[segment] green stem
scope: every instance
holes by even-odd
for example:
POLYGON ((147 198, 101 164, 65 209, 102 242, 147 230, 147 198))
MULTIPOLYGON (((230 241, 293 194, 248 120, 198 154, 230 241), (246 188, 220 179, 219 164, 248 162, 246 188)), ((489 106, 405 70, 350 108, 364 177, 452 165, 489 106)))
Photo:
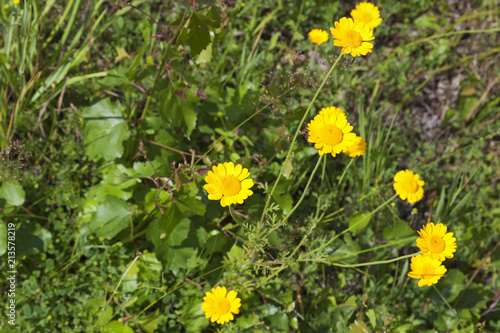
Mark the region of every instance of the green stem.
POLYGON ((431 285, 438 294, 446 305, 447 305, 450 310, 454 315, 458 322, 458 326, 462 329, 461 322, 460 324, 460 319, 456 310, 452 308, 450 304, 449 304, 441 293, 435 285, 431 285))
POLYGON ((180 22, 175 32, 173 37, 169 40, 163 56, 158 70, 155 79, 153 86, 149 93, 144 107, 140 118, 137 127, 137 135, 136 139, 137 139, 142 121, 145 117, 147 111, 153 94, 160 79, 164 72, 164 66, 170 49, 172 45, 175 41, 179 35, 184 25, 186 16, 189 12, 190 6, 186 6, 186 10, 184 12, 180 22))
POLYGON ((339 187, 347 171, 353 162, 354 161, 354 157, 353 159, 352 157, 348 165, 345 167, 343 172, 340 178, 337 186, 339 187))
MULTIPOLYGON (((335 236, 327 242, 321 246, 313 250, 306 255, 307 256, 308 256, 317 251, 329 245, 330 244, 339 237, 344 234, 348 232, 356 227, 361 223, 364 222, 364 219, 360 219, 360 221, 347 228, 343 231, 335 236)), ((399 195, 396 194, 393 196, 385 202, 370 213, 370 217, 379 210, 385 206, 393 200, 399 195)))
MULTIPOLYGON (((287 216, 283 219, 283 221, 276 226, 270 229, 267 233, 268 236, 270 234, 280 226, 284 224, 285 224, 288 219, 298 207, 300 205, 304 198, 309 186, 312 181, 313 177, 319 166, 320 165, 324 155, 320 156, 315 167, 312 172, 306 185, 300 198, 295 205, 291 210, 287 216)), ((307 237, 307 236, 302 239, 300 243, 295 249, 291 255, 292 257, 294 254, 300 247, 307 237)))
POLYGON ((257 231, 257 237, 259 233, 268 207, 270 202, 270 200, 283 173, 284 169, 288 162, 290 158, 293 147, 304 122, 309 113, 309 111, 318 96, 326 81, 333 71, 333 70, 342 57, 342 53, 337 59, 328 72, 320 86, 316 92, 308 107, 303 116, 298 126, 295 134, 290 145, 290 147, 286 156, 285 160, 271 191, 268 195, 259 224, 257 231))
POLYGON ((400 244, 409 242, 411 240, 415 240, 417 236, 409 236, 386 244, 371 248, 359 251, 345 255, 341 257, 336 258, 334 259, 340 260, 356 256, 360 254, 365 253, 392 246, 400 244))
POLYGON ((318 160, 315 167, 312 172, 306 185, 300 198, 297 202, 295 206, 291 209, 290 213, 285 217, 282 223, 284 224, 293 213, 296 210, 303 200, 307 191, 318 168, 321 163, 322 160, 325 155, 321 155, 318 160))
POLYGON ((436 286, 437 285, 432 285, 432 286, 437 293, 446 305, 447 305, 450 310, 454 315, 458 322, 458 324, 461 328, 460 320, 458 316, 458 314, 456 310, 452 308, 450 304, 449 304, 441 293, 436 286))
POLYGON ((245 229, 250 232, 251 232, 251 230, 245 226, 242 222, 238 220, 234 214, 232 209, 231 206, 231 205, 228 206, 230 214, 234 221, 241 227, 245 229))
POLYGON ((97 325, 97 324, 101 317, 102 313, 104 313, 105 310, 107 306, 112 299, 114 295, 115 295, 123 280, 128 273, 131 268, 140 257, 141 256, 136 256, 132 262, 128 267, 121 277, 116 287, 107 301, 105 299, 105 301, 101 315, 99 315, 98 319, 94 324, 91 330, 92 333, 97 325))
POLYGON ((371 266, 373 265, 386 264, 394 262, 412 257, 422 253, 420 252, 416 253, 407 255, 387 260, 370 262, 365 263, 351 264, 339 264, 332 262, 328 262, 324 260, 318 259, 300 259, 297 261, 311 261, 323 263, 341 267, 351 268, 358 267, 371 266))

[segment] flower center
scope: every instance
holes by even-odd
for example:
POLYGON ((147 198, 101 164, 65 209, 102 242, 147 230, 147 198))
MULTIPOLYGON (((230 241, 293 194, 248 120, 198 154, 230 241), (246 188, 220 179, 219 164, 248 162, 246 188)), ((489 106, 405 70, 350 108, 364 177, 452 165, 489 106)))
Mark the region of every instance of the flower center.
POLYGON ((322 127, 319 132, 319 137, 322 143, 327 144, 325 145, 335 146, 342 142, 343 140, 343 134, 342 130, 337 127, 337 126, 329 124, 327 124, 322 127))
POLYGON ((409 193, 416 193, 418 189, 418 185, 416 181, 413 179, 409 179, 402 185, 404 186, 404 190, 409 193))
POLYGON ((350 30, 346 32, 345 38, 345 42, 346 46, 354 48, 360 47, 362 43, 362 39, 361 34, 353 30, 350 30))
POLYGON ((367 23, 371 22, 372 20, 372 15, 369 13, 366 12, 361 15, 361 21, 367 23))
POLYGON ((445 247, 445 241, 440 237, 436 235, 432 237, 430 241, 430 251, 434 253, 440 253, 444 251, 445 247))
POLYGON ((221 314, 225 314, 229 312, 231 307, 231 303, 225 298, 224 298, 217 300, 214 304, 214 309, 216 313, 221 314))
POLYGON ((241 188, 241 184, 238 178, 234 176, 230 175, 231 176, 225 176, 221 181, 219 186, 220 188, 220 192, 225 196, 232 196, 236 195, 240 192, 241 188))
POLYGON ((431 278, 435 275, 435 271, 434 267, 430 264, 425 264, 422 266, 421 273, 422 278, 426 279, 430 279, 431 278))

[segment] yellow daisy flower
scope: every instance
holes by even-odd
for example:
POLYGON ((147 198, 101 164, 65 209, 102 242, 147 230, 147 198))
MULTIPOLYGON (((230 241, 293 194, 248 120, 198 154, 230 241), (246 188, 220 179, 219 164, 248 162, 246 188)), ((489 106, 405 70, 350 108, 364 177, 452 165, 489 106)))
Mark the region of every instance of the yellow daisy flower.
POLYGON ((250 189, 254 184, 253 179, 246 179, 250 174, 247 168, 242 168, 242 165, 239 164, 235 166, 232 162, 226 162, 213 167, 213 172, 209 170, 205 179, 207 183, 204 187, 209 194, 207 199, 214 200, 219 200, 222 207, 228 206, 232 204, 242 204, 242 202, 254 193, 250 189))
POLYGON ((443 261, 447 258, 453 258, 453 253, 456 252, 456 239, 451 232, 447 233, 447 227, 440 223, 435 225, 431 221, 427 226, 423 226, 421 230, 417 232, 421 237, 416 240, 418 246, 424 256, 429 257, 436 260, 443 261))
POLYGON ((335 28, 330 28, 331 33, 335 39, 334 42, 334 46, 343 46, 341 53, 344 54, 351 54, 353 57, 367 54, 368 52, 372 52, 373 45, 368 42, 374 39, 372 32, 363 22, 355 22, 350 18, 342 17, 339 22, 335 22, 335 28))
POLYGON ((342 109, 338 108, 339 107, 329 106, 331 107, 322 108, 319 113, 321 116, 321 114, 325 114, 329 116, 336 115, 338 115, 347 119, 345 114, 342 109))
POLYGON ((420 176, 407 169, 406 170, 400 171, 395 175, 393 187, 402 200, 408 199, 408 203, 414 203, 422 199, 424 191, 423 189, 424 181, 419 179, 420 176))
POLYGON ((354 133, 350 133, 353 128, 347 121, 345 114, 341 109, 333 107, 322 109, 320 112, 307 126, 309 133, 308 141, 315 144, 315 148, 319 150, 319 154, 331 153, 333 157, 354 144, 355 135, 354 133))
POLYGON ((355 157, 364 155, 366 151, 366 142, 363 138, 356 136, 354 141, 354 145, 350 147, 343 151, 343 152, 349 156, 354 158, 355 157))
POLYGON ((20 0, 13 0, 13 4, 20 4, 20 0))
POLYGON ((435 260, 429 257, 426 257, 422 255, 418 255, 411 258, 411 267, 412 271, 407 274, 410 277, 416 279, 420 279, 418 282, 418 286, 421 287, 425 285, 430 286, 437 283, 447 270, 441 263, 439 260, 435 260))
POLYGON ((368 2, 364 2, 356 6, 356 9, 351 11, 351 15, 355 23, 356 22, 363 22, 368 28, 372 30, 379 25, 382 21, 378 7, 368 2))
POLYGON ((320 45, 328 41, 329 38, 328 33, 328 32, 321 29, 314 29, 309 32, 309 37, 312 43, 314 43, 320 45))
POLYGON ((231 290, 226 294, 227 291, 225 287, 218 286, 216 289, 211 288, 211 292, 207 292, 205 297, 202 299, 205 301, 202 305, 201 308, 205 313, 206 318, 210 318, 211 322, 215 322, 215 321, 219 324, 224 324, 224 323, 234 319, 233 313, 238 315, 241 304, 241 298, 236 298, 237 294, 235 291, 231 290))

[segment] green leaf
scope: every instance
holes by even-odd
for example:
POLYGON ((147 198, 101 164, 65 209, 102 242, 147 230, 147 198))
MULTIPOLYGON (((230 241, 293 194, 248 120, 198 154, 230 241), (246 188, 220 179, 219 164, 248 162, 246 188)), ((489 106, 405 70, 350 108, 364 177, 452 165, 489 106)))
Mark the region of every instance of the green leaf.
POLYGON ((466 204, 467 204, 473 193, 474 192, 468 192, 460 202, 454 206, 454 207, 451 211, 449 216, 452 217, 454 217, 459 214, 466 204))
POLYGON ((99 84, 104 86, 107 87, 111 87, 118 86, 124 84, 129 84, 130 82, 128 78, 125 75, 128 69, 122 66, 118 67, 113 69, 109 71, 105 77, 98 82, 99 84))
POLYGON ((52 243, 52 235, 47 229, 43 228, 39 224, 32 221, 24 221, 16 231, 16 255, 21 255, 23 254, 32 255, 45 252, 50 244, 52 243))
POLYGON ((266 320, 270 322, 270 325, 277 328, 281 330, 288 331, 289 329, 288 321, 288 317, 285 313, 281 312, 279 312, 267 317, 266 320))
POLYGON ((285 179, 290 179, 294 168, 293 167, 294 152, 292 152, 290 157, 288 160, 285 164, 283 172, 283 177, 287 178, 285 179))
POLYGON ((184 28, 178 40, 183 43, 187 42, 190 47, 191 51, 191 57, 195 58, 199 54, 210 44, 211 40, 209 32, 206 25, 209 22, 205 19, 211 20, 208 18, 198 13, 194 13, 190 18, 187 28, 184 28))
POLYGON ((360 230, 365 228, 369 223, 372 215, 370 212, 357 212, 355 213, 349 217, 349 227, 351 232, 353 233, 360 230))
POLYGON ((354 296, 350 296, 346 302, 339 307, 356 307, 356 297, 354 296))
POLYGON ((127 191, 124 189, 128 189, 137 183, 137 179, 131 176, 135 176, 135 171, 132 169, 128 169, 121 164, 110 164, 100 169, 101 173, 102 181, 98 184, 90 188, 86 195, 87 201, 94 200, 100 203, 106 201, 107 195, 116 197, 126 201, 132 197, 132 191, 131 189, 127 191))
POLYGON ((345 244, 343 244, 335 250, 335 251, 332 255, 331 259, 334 260, 337 258, 341 258, 342 261, 349 262, 353 262, 357 261, 357 255, 361 249, 360 245, 355 241, 353 241, 350 234, 345 234, 344 239, 345 244))
POLYGON ((288 214, 291 210, 293 202, 292 196, 288 193, 281 195, 277 195, 273 194, 273 197, 276 201, 279 206, 282 210, 284 215, 288 215, 288 214))
POLYGON ((122 283, 121 287, 123 291, 133 291, 138 285, 138 275, 139 271, 138 262, 136 261, 128 270, 122 283))
POLYGON ((138 321, 139 324, 142 330, 148 333, 152 333, 156 331, 158 328, 159 314, 159 310, 158 308, 155 312, 151 312, 146 316, 139 320, 138 321))
MULTIPOLYGON (((127 79, 133 80, 136 76, 137 73, 144 54, 147 49, 149 43, 146 39, 141 48, 134 58, 134 59, 129 69, 125 75, 129 78, 127 79)), ((151 34, 148 34, 148 38, 149 36, 151 34)))
POLYGON ((105 333, 134 333, 134 331, 130 327, 125 325, 123 322, 117 321, 111 321, 103 327, 102 332, 105 333))
POLYGON ((185 131, 186 131, 185 136, 189 139, 190 135, 196 126, 197 118, 197 114, 192 107, 192 106, 187 103, 183 103, 184 107, 182 109, 182 116, 184 121, 185 131))
POLYGON ((6 200, 7 204, 18 206, 22 206, 25 201, 25 193, 21 184, 16 180, 12 180, 7 183, 3 183, 0 189, 0 197, 6 200))
POLYGON ((106 201, 99 205, 89 224, 89 229, 95 233, 99 237, 103 237, 108 239, 112 238, 121 231, 129 226, 131 221, 129 215, 131 211, 131 207, 127 202, 115 197, 108 196, 106 201))
POLYGON ((207 17, 211 19, 210 25, 214 28, 218 28, 220 26, 221 20, 220 14, 219 14, 217 6, 211 6, 211 7, 208 13, 207 12, 207 17))
POLYGON ((446 190, 444 186, 441 189, 440 197, 438 203, 434 217, 434 218, 437 224, 438 223, 441 221, 441 214, 442 214, 445 202, 446 194, 446 190))
POLYGON ((213 43, 211 43, 202 51, 201 51, 197 58, 195 62, 197 64, 209 63, 212 59, 212 49, 213 43))
POLYGON ((450 331, 455 328, 456 328, 459 323, 457 318, 454 312, 447 308, 444 308, 439 314, 438 318, 434 321, 435 328, 440 332, 450 331))
POLYGON ((181 128, 187 138, 188 138, 196 126, 197 114, 194 110, 194 108, 190 102, 185 102, 173 92, 173 87, 169 86, 168 88, 160 92, 159 101, 160 116, 174 128, 181 128))
POLYGON ((148 227, 146 235, 149 240, 152 241, 156 248, 155 252, 159 254, 165 252, 166 241, 174 228, 179 224, 183 217, 181 212, 175 204, 171 204, 168 208, 167 207, 161 217, 152 222, 148 227))
POLYGON ((155 246, 155 252, 160 259, 170 267, 181 268, 186 268, 193 265, 192 258, 198 251, 191 246, 197 245, 197 236, 191 234, 191 243, 187 239, 190 234, 191 221, 184 217, 176 202, 166 209, 163 215, 158 219, 151 223, 147 230, 147 237, 155 246), (181 247, 185 241, 190 244, 181 247), (195 239, 196 244, 192 244, 195 239))
POLYGON ((115 48, 117 52, 117 56, 114 61, 116 63, 124 59, 126 59, 130 57, 129 55, 123 47, 115 47, 115 48))
POLYGON ((180 246, 184 240, 188 237, 191 221, 188 219, 184 219, 180 221, 180 222, 172 232, 167 240, 167 244, 172 247, 175 246, 180 246))
POLYGON ((212 230, 212 236, 208 239, 205 246, 207 254, 211 255, 216 252, 225 252, 230 249, 231 244, 228 237, 223 234, 223 233, 216 230, 212 230))
MULTIPOLYGON (((102 325, 112 319, 113 315, 113 308, 110 306, 108 306, 104 311, 99 313, 99 320, 97 321, 97 325, 102 325)), ((110 332, 114 332, 112 331, 107 331, 110 332)), ((119 330, 118 332, 120 332, 119 330)))
POLYGON ((239 328, 243 330, 253 327, 254 327, 259 323, 259 319, 258 315, 254 314, 245 314, 247 315, 243 315, 235 316, 235 325, 239 328))
POLYGON ((450 303, 456 299, 456 298, 465 288, 464 286, 467 280, 466 276, 462 272, 457 269, 449 269, 446 273, 441 282, 439 286, 440 291, 446 299, 450 303))
POLYGON ((293 180, 284 180, 277 185, 275 190, 272 196, 276 201, 283 212, 286 216, 290 211, 291 209, 293 204, 293 200, 291 195, 289 191, 291 185, 293 185, 293 180))
POLYGON ((100 156, 109 161, 122 156, 124 150, 123 143, 129 136, 128 126, 123 120, 121 109, 119 103, 112 104, 108 99, 104 99, 84 110, 83 117, 85 121, 83 135, 84 143, 87 155, 92 159, 100 156))
POLYGON ((355 321, 355 323, 351 325, 350 326, 349 333, 370 333, 370 331, 367 326, 364 322, 360 320, 361 321, 355 321))
POLYGON ((370 323, 374 330, 376 329, 376 318, 375 311, 373 309, 369 309, 366 313, 366 314, 369 319, 370 323))
POLYGON ((437 23, 438 17, 435 15, 426 14, 426 15, 419 16, 415 21, 415 25, 417 29, 430 28, 433 30, 438 31, 441 29, 441 25, 437 23))
MULTIPOLYGON (((408 226, 407 222, 399 220, 393 226, 389 226, 383 229, 383 233, 384 239, 389 242, 390 241, 398 240, 406 238, 410 236, 415 235, 415 231, 412 228, 408 226)), ((393 246, 397 248, 403 247, 406 243, 414 241, 414 238, 409 238, 405 241, 401 242, 396 242, 393 246)))
POLYGON ((200 263, 198 259, 198 240, 196 236, 193 232, 190 232, 191 222, 188 218, 183 218, 176 226, 169 235, 160 229, 155 233, 159 234, 153 238, 153 243, 158 244, 155 250, 161 260, 166 263, 166 268, 171 269, 174 274, 181 269, 193 269, 199 266, 200 263))

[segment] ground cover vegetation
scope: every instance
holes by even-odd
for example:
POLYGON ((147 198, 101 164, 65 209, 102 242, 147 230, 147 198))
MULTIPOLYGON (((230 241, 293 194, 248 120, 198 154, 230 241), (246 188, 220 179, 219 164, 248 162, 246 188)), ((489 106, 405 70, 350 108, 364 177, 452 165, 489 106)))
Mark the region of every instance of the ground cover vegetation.
POLYGON ((1 331, 6 332, 496 332, 500 331, 500 250, 499 69, 499 9, 497 1, 384 1, 369 3, 330 0, 148 1, 19 0, 0 3, 0 177, 1 331), (15 225, 16 327, 9 323, 6 313, 8 257, 7 236, 11 224, 15 225))

